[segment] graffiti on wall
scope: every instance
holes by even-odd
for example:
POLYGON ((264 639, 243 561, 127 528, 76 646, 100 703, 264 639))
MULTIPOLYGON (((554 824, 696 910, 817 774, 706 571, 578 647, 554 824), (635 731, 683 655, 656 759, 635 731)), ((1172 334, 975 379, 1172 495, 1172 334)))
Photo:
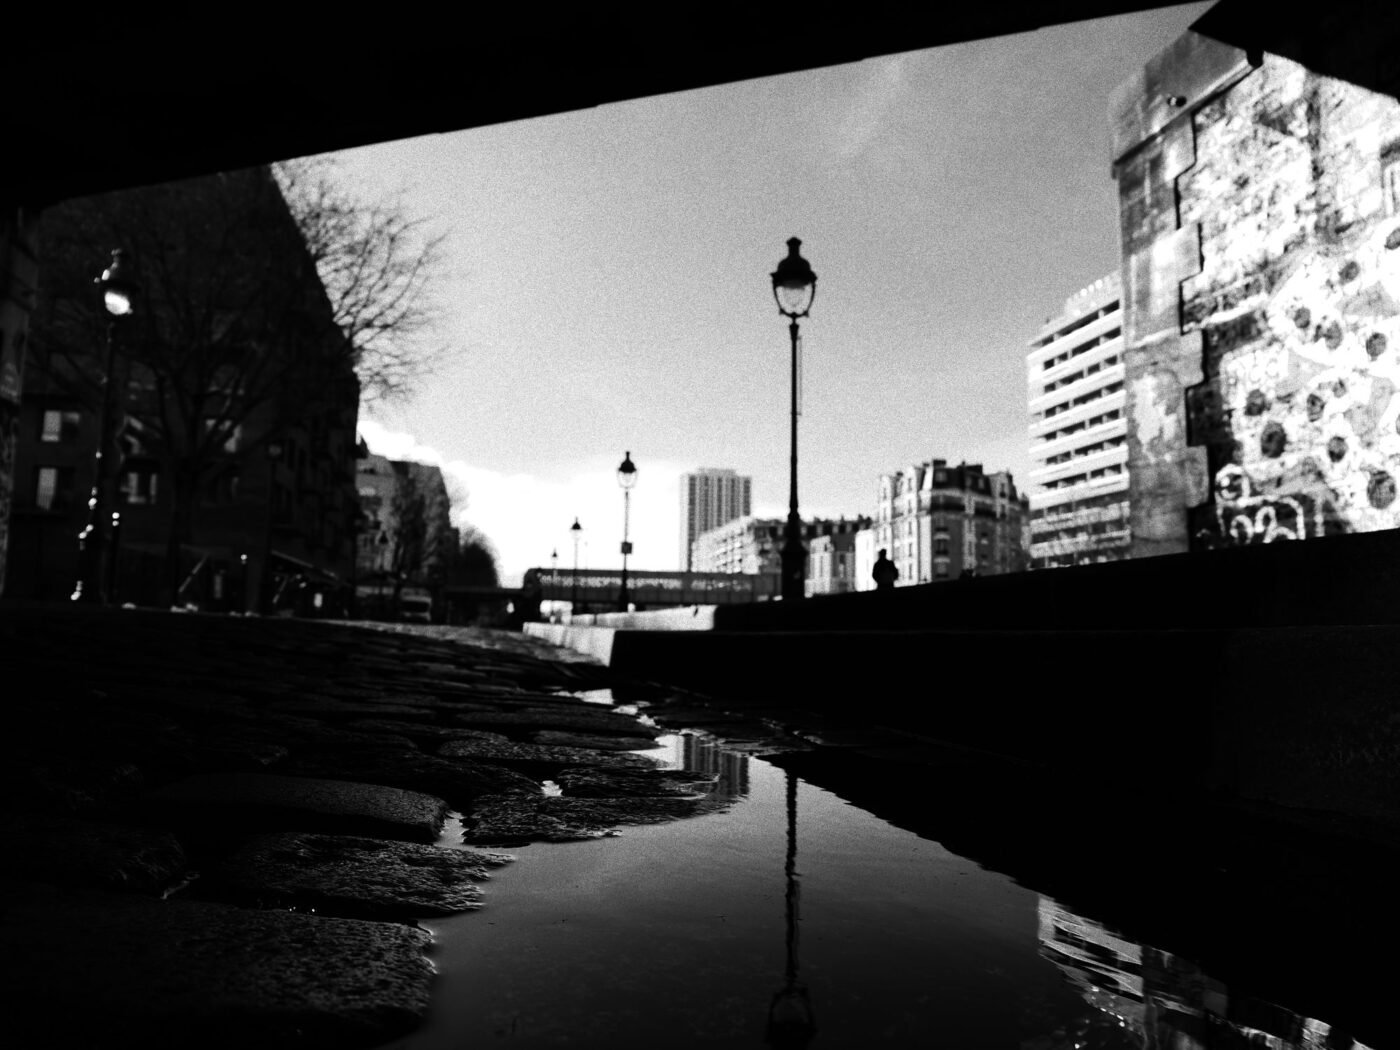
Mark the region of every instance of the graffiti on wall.
POLYGON ((1376 223, 1347 244, 1315 245, 1299 252, 1258 313, 1251 337, 1221 355, 1216 381, 1220 409, 1234 443, 1231 461, 1218 468, 1214 478, 1216 511, 1223 538, 1241 544, 1310 538, 1341 532, 1363 532, 1400 527, 1400 318, 1400 215, 1376 223))

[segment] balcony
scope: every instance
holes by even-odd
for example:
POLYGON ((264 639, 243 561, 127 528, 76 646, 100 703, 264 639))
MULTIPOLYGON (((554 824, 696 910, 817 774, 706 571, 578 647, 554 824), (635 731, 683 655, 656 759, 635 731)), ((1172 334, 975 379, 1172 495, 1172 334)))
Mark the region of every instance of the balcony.
MULTIPOLYGON (((1090 394, 1099 388, 1124 381, 1124 367, 1121 361, 1084 377, 1069 385, 1035 397, 1029 403, 1029 411, 1034 414, 1061 404, 1071 404, 1074 408, 1073 402, 1090 394)), ((1093 397, 1094 402, 1101 399, 1093 397)))

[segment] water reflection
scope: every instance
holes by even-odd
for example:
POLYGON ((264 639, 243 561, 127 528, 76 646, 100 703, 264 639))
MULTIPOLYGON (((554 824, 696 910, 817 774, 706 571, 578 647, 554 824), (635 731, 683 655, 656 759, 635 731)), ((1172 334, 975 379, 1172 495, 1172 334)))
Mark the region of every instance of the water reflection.
POLYGON ((1061 1047, 1127 1047, 1149 1050, 1210 1050, 1239 1047, 1279 1050, 1369 1050, 1340 1029, 1258 999, 1235 995, 1186 958, 1132 941, 1044 895, 1038 905, 1040 953, 1056 965, 1092 1010, 1080 1023, 1026 1046, 1025 1050, 1050 1050, 1061 1047))
POLYGON ((766 1039, 768 1045, 779 1048, 804 1048, 816 1034, 815 1020, 807 989, 799 980, 798 954, 799 884, 796 868, 797 820, 797 778, 789 771, 786 775, 786 804, 787 848, 785 862, 785 964, 784 986, 773 996, 769 1009, 766 1039))
POLYGON ((747 797, 750 793, 749 770, 749 755, 726 748, 709 734, 692 730, 686 730, 679 733, 665 735, 657 739, 655 748, 644 753, 659 761, 664 768, 717 775, 718 779, 713 790, 715 794, 733 797, 747 797))

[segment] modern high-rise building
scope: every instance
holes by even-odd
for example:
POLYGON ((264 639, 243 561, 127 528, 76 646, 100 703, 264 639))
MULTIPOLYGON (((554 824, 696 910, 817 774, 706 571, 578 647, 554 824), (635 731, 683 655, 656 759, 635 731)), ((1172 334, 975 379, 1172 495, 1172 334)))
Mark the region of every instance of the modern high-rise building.
POLYGON ((1030 552, 1032 569, 1116 560, 1130 556, 1129 488, 1120 277, 1115 271, 1069 297, 1059 315, 1049 320, 1030 344, 1027 363, 1030 427, 1030 552))
POLYGON ((751 477, 738 475, 734 470, 725 468, 701 468, 695 472, 682 474, 680 478, 680 558, 682 571, 694 570, 692 544, 700 534, 751 514, 751 477))

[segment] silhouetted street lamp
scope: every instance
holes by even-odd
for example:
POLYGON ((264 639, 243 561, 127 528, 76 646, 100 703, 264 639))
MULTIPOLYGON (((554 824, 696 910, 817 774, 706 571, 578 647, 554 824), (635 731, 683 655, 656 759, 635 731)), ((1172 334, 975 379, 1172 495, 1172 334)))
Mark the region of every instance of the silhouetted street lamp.
POLYGON ((808 315, 815 293, 816 276, 808 263, 799 255, 800 239, 795 237, 788 240, 789 253, 771 275, 774 295, 781 313, 790 319, 791 361, 791 415, 790 490, 789 509, 781 555, 782 573, 781 594, 784 601, 804 598, 804 584, 806 552, 801 539, 801 521, 798 510, 798 458, 797 447, 799 318, 808 315))
POLYGON ((550 623, 558 622, 559 612, 557 608, 558 594, 558 581, 557 577, 558 565, 558 555, 557 548, 553 548, 551 555, 551 565, 550 588, 551 594, 550 623))
POLYGON ((574 570, 571 594, 571 606, 570 613, 571 619, 578 611, 578 584, 579 562, 579 542, 582 529, 577 516, 570 530, 573 535, 574 555, 574 570))
POLYGON ((103 506, 106 494, 111 414, 110 406, 114 355, 118 324, 133 314, 136 289, 126 265, 123 250, 115 249, 112 253, 112 262, 94 282, 102 288, 104 305, 108 315, 106 355, 101 381, 97 422, 97 447, 94 459, 94 480, 88 504, 89 520, 79 535, 79 572, 71 600, 86 603, 105 603, 103 563, 104 539, 102 528, 103 506))
POLYGON ((630 508, 630 492, 637 479, 637 467, 631 462, 629 450, 617 471, 618 481, 624 493, 624 534, 621 546, 622 559, 621 589, 619 601, 620 611, 627 612, 629 608, 627 557, 632 553, 632 545, 628 539, 630 508))

